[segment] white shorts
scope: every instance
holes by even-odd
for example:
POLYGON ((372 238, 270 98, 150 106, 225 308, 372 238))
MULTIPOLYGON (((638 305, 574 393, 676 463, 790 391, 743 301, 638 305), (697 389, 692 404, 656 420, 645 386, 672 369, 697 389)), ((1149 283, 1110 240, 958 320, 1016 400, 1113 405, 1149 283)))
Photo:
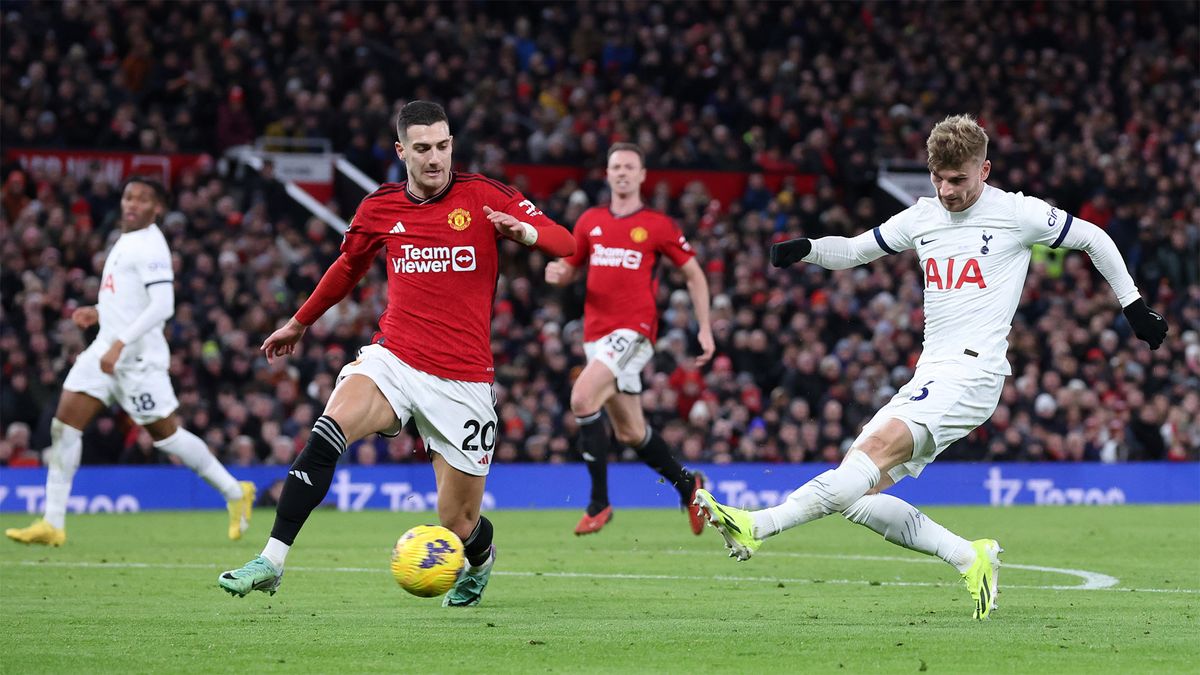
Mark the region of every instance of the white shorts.
POLYGON ((893 417, 905 422, 913 433, 914 447, 912 459, 893 468, 888 475, 897 482, 906 476, 918 477, 923 469, 953 442, 962 438, 991 417, 998 403, 1002 392, 1005 376, 984 371, 961 361, 949 361, 918 366, 912 379, 898 391, 888 403, 882 407, 864 427, 859 438, 863 438, 893 417))
POLYGON ((78 355, 63 384, 63 390, 86 394, 101 401, 106 405, 118 404, 138 424, 143 426, 167 417, 177 409, 179 405, 167 369, 160 364, 132 359, 123 359, 118 362, 114 375, 105 374, 99 366, 103 352, 97 349, 89 348, 78 355))
POLYGON ((415 369, 402 361, 393 353, 381 345, 369 345, 360 350, 357 360, 343 367, 338 375, 338 382, 352 374, 364 375, 373 381, 390 404, 397 418, 394 426, 380 432, 391 437, 399 434, 410 418, 414 420, 428 450, 440 454, 452 467, 471 475, 484 476, 488 475, 497 439, 497 419, 493 389, 489 383, 460 381, 444 378, 415 369))
POLYGON ((584 343, 585 356, 588 362, 599 360, 614 374, 619 392, 630 394, 640 394, 642 390, 641 371, 654 355, 654 348, 649 339, 636 331, 622 328, 618 329, 598 340, 584 343))

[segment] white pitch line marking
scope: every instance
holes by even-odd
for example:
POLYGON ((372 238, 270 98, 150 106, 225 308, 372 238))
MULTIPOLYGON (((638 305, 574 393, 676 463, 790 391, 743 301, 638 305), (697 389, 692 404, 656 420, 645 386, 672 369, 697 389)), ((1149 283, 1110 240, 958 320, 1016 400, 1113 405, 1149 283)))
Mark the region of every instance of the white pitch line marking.
MULTIPOLYGON (((905 587, 956 587, 959 583, 937 582, 875 581, 859 579, 808 579, 766 576, 741 576, 719 575, 711 576, 608 573, 509 571, 499 570, 493 573, 498 576, 637 580, 698 581, 741 582, 852 585, 871 585, 905 587)), ((50 567, 115 569, 186 569, 219 571, 218 567, 206 564, 121 562, 115 563, 42 561, 4 561, 1 565, 43 566, 50 567)), ((1121 588, 1110 586, 1059 586, 1003 584, 1005 589, 1133 592, 1198 594, 1200 589, 1167 589, 1121 588)), ((378 568, 288 566, 289 570, 301 572, 330 573, 362 573, 383 575, 387 573, 385 565, 378 568)), ((1060 571, 1059 568, 1009 565, 1004 567, 1040 571, 1060 571)), ((917 559, 878 557, 882 560, 901 560, 907 562, 930 562, 917 559)))
MULTIPOLYGON (((1017 569, 1062 574, 1083 579, 1083 583, 1078 585, 1030 586, 1026 588, 1042 588, 1054 590, 1100 590, 1111 589, 1119 583, 1119 579, 1105 574, 1084 570, 1009 563, 1001 561, 1001 569, 1017 569)), ((854 560, 927 564, 942 564, 941 559, 889 556, 825 554, 784 552, 767 552, 758 556, 772 557, 817 558, 821 559, 854 560)), ((699 555, 703 552, 678 550, 665 552, 672 555, 699 555)), ((1023 587, 1005 584, 1005 588, 1021 588, 1023 587)))

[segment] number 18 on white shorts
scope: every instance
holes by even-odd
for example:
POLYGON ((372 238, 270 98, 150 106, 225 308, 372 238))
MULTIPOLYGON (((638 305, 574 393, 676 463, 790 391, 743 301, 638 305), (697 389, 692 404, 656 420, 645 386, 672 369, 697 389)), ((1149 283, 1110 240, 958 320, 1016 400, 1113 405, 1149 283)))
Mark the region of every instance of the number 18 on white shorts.
POLYGON ((152 358, 138 358, 127 355, 117 362, 114 375, 105 374, 100 367, 100 358, 107 349, 104 344, 95 343, 78 356, 63 385, 64 390, 88 395, 99 400, 106 405, 118 404, 138 425, 143 426, 167 417, 177 409, 179 405, 166 367, 152 358))

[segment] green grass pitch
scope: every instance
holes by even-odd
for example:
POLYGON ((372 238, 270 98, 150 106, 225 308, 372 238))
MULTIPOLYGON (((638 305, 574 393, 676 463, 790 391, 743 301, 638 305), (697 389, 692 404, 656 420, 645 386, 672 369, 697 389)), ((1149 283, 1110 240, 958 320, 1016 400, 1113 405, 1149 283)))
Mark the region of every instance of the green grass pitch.
MULTIPOLYGON (((767 542, 755 558, 741 564, 725 557, 719 536, 712 529, 695 538, 680 512, 620 509, 605 531, 585 538, 572 536, 575 511, 495 511, 498 565, 481 607, 445 610, 437 599, 412 598, 398 588, 387 569, 391 544, 409 526, 434 520, 430 513, 314 512, 293 550, 279 595, 233 598, 216 587, 216 575, 258 554, 274 514, 260 510, 243 542, 228 542, 222 511, 70 516, 68 545, 60 549, 32 548, 0 540, 0 673, 66 672, 555 673, 598 672, 630 673, 759 672, 1124 673, 1196 672, 1200 648, 1200 507, 931 508, 928 515, 969 537, 995 536, 1005 548, 998 606, 990 622, 972 622, 970 598, 949 566, 890 544, 837 516, 792 530, 767 542)), ((29 517, 5 513, 0 526, 24 526, 29 517)))

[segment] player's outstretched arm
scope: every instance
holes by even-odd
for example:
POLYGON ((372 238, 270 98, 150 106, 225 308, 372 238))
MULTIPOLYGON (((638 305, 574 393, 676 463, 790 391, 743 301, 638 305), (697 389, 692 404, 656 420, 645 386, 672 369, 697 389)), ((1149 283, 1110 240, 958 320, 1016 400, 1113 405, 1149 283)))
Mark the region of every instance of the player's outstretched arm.
POLYGON ((851 238, 831 236, 814 239, 800 238, 777 243, 772 246, 770 254, 772 266, 784 268, 801 261, 812 263, 831 270, 845 269, 873 261, 888 253, 879 243, 880 238, 876 231, 868 231, 851 238))
POLYGON ((1163 316, 1149 308, 1141 297, 1123 308, 1123 313, 1130 324, 1136 337, 1144 341, 1149 345, 1151 350, 1156 350, 1161 346, 1169 330, 1168 324, 1163 316))
POLYGON ((291 354, 307 327, 317 320, 331 307, 345 298, 367 272, 372 261, 374 249, 368 249, 364 254, 351 254, 343 252, 324 274, 311 295, 294 316, 282 327, 269 336, 260 348, 271 363, 274 358, 291 354))
POLYGON ((296 346, 306 330, 307 326, 299 322, 293 317, 281 327, 272 333, 264 342, 260 348, 264 353, 269 363, 273 363, 275 358, 293 354, 296 346))
POLYGON ((773 266, 779 268, 785 268, 800 261, 812 251, 812 245, 811 240, 804 238, 798 238, 773 244, 770 250, 770 261, 773 266))
POLYGON ((1164 317, 1149 308, 1141 297, 1117 247, 1107 233, 1096 225, 1078 218, 1073 218, 1068 229, 1063 235, 1062 247, 1085 251, 1090 257, 1093 264, 1111 286, 1123 308, 1123 313, 1133 329, 1135 335, 1149 345, 1152 350, 1161 346, 1169 330, 1164 317))

